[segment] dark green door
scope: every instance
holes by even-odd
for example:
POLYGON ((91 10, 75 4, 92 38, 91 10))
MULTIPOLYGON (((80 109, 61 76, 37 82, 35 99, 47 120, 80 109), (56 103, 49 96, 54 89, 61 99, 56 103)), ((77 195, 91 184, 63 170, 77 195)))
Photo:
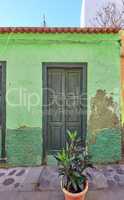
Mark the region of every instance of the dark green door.
POLYGON ((65 101, 64 97, 65 91, 65 73, 63 69, 48 69, 48 149, 49 153, 53 153, 52 152, 60 149, 63 147, 65 140, 65 101))
POLYGON ((59 150, 62 149, 65 144, 65 141, 67 137, 67 130, 74 131, 76 130, 81 137, 83 138, 84 126, 83 120, 86 120, 82 117, 84 116, 82 103, 83 105, 83 88, 85 88, 83 84, 83 69, 79 68, 48 68, 47 73, 47 101, 48 105, 47 108, 47 137, 46 144, 48 149, 47 149, 49 154, 53 154, 54 152, 59 150))
POLYGON ((6 96, 6 62, 2 61, 0 63, 0 126, 1 142, 1 151, 0 160, 3 161, 6 159, 6 148, 5 144, 6 130, 6 98, 5 100, 6 96))

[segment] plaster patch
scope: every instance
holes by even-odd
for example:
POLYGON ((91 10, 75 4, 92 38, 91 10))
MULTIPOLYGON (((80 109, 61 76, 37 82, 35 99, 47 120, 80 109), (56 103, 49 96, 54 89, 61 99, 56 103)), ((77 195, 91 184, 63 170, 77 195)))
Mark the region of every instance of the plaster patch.
POLYGON ((118 103, 114 102, 112 95, 107 94, 105 90, 99 90, 101 89, 97 90, 97 91, 95 96, 91 98, 91 109, 88 126, 88 131, 89 129, 90 134, 92 134, 92 142, 95 143, 96 141, 96 137, 97 133, 100 133, 100 130, 111 128, 119 128, 119 123, 120 125, 119 119, 116 112, 117 108, 117 104, 118 103))

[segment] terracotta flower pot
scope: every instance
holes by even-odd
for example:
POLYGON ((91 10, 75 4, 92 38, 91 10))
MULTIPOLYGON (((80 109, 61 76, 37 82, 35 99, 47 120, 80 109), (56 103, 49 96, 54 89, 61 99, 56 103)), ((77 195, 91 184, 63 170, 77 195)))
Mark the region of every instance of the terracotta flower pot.
POLYGON ((63 191, 65 196, 65 200, 85 200, 86 195, 88 190, 88 182, 86 182, 86 184, 85 188, 82 192, 78 193, 72 193, 68 192, 65 188, 62 188, 63 191))

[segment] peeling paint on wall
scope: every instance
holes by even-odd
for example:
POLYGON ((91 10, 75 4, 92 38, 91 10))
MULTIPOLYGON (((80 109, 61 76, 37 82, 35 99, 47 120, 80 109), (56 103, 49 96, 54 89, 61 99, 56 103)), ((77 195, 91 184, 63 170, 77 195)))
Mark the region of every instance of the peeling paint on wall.
POLYGON ((109 129, 104 129, 98 132, 97 133, 96 138, 96 142, 89 145, 89 151, 92 157, 93 162, 96 162, 100 164, 110 163, 114 162, 114 163, 121 160, 121 133, 120 129, 114 128, 107 128, 109 129))
MULTIPOLYGON (((119 38, 119 34, 77 34, 73 33, 49 34, 38 34, 32 33, 33 34, 13 33, 5 50, 5 45, 9 34, 0 34, 0 60, 7 60, 7 91, 9 91, 13 88, 17 88, 19 92, 15 91, 9 94, 8 99, 13 104, 18 104, 20 88, 24 89, 24 95, 28 95, 32 97, 32 93, 36 93, 39 97, 39 104, 35 105, 27 106, 27 101, 21 105, 12 107, 9 103, 6 107, 6 115, 7 119, 6 123, 7 131, 6 143, 8 163, 13 166, 27 165, 41 165, 42 149, 42 73, 43 68, 42 63, 47 62, 77 62, 81 63, 88 62, 87 86, 88 116, 89 129, 88 135, 92 136, 94 132, 96 143, 90 143, 90 149, 95 161, 101 161, 106 162, 119 160, 121 155, 120 151, 121 147, 120 131, 117 127, 119 126, 119 110, 116 110, 120 103, 120 59, 119 55, 120 49, 119 38), (39 128, 36 131, 35 127, 39 128), (112 91, 114 95, 110 94, 112 91)), ((34 98, 30 100, 33 102, 34 98)))
POLYGON ((89 126, 88 128, 90 133, 92 133, 92 142, 95 142, 96 138, 96 134, 100 132, 100 130, 108 128, 119 128, 119 119, 116 113, 117 108, 117 104, 113 99, 112 94, 106 94, 108 93, 104 90, 99 90, 101 89, 97 90, 97 91, 95 96, 91 98, 91 113, 89 119, 89 126))
POLYGON ((124 31, 120 31, 121 43, 121 71, 120 69, 121 73, 121 115, 122 129, 122 153, 123 155, 122 155, 124 159, 124 128, 123 129, 124 125, 124 31))

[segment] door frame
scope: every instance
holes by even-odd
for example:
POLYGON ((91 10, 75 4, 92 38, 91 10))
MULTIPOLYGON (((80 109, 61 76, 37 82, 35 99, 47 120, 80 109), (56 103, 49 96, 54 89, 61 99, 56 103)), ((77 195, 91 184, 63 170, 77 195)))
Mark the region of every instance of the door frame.
POLYGON ((6 161, 6 61, 0 61, 0 65, 2 65, 2 119, 1 134, 1 156, 0 161, 2 162, 6 161))
MULTIPOLYGON (((47 100, 47 90, 46 90, 48 83, 47 76, 48 68, 66 68, 71 69, 76 68, 74 69, 78 68, 82 69, 82 83, 84 83, 82 87, 82 91, 85 92, 86 96, 85 100, 86 110, 87 108, 87 68, 88 64, 85 62, 86 63, 82 63, 76 62, 78 63, 68 62, 69 63, 61 62, 46 62, 42 63, 42 141, 43 146, 42 151, 42 164, 45 165, 47 164, 47 157, 48 153, 47 144, 46 146, 48 137, 47 130, 47 113, 45 107, 47 100)), ((84 147, 85 145, 86 138, 87 126, 87 111, 84 116, 83 114, 82 117, 82 128, 83 126, 85 130, 85 134, 84 132, 82 140, 83 142, 84 147)))

